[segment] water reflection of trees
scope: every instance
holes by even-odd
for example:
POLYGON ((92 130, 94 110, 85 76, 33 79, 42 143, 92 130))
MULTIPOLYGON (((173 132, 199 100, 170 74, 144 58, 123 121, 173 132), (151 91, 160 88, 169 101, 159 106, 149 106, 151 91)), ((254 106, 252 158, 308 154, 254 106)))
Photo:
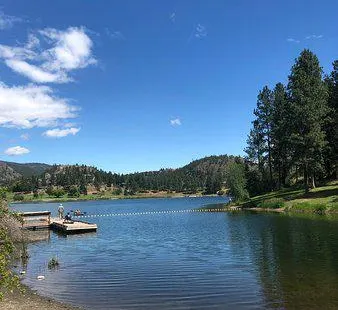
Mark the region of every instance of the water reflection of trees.
POLYGON ((338 304, 338 221, 331 221, 321 218, 298 217, 279 214, 249 214, 236 212, 228 215, 232 217, 229 226, 229 239, 234 255, 249 255, 254 263, 258 278, 261 284, 267 307, 272 308, 296 308, 308 309, 321 308, 325 309, 336 308, 338 304))

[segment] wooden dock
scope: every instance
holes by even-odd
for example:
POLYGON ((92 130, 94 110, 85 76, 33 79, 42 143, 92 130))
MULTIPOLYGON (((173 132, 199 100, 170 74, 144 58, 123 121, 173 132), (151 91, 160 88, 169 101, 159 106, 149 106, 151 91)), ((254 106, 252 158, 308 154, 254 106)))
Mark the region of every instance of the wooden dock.
POLYGON ((97 225, 95 224, 82 221, 67 221, 63 219, 55 218, 51 218, 51 211, 41 211, 37 212, 23 212, 18 214, 23 217, 23 221, 22 228, 31 230, 48 229, 52 229, 67 234, 81 233, 97 231, 97 225))
POLYGON ((41 229, 45 229, 50 227, 50 222, 51 216, 50 218, 51 212, 49 211, 41 211, 37 212, 23 212, 18 214, 23 218, 22 228, 26 229, 35 230, 41 229))
POLYGON ((92 232, 97 230, 97 225, 95 224, 82 221, 67 221, 59 219, 52 219, 51 224, 51 229, 56 230, 66 234, 83 233, 88 232, 92 232))

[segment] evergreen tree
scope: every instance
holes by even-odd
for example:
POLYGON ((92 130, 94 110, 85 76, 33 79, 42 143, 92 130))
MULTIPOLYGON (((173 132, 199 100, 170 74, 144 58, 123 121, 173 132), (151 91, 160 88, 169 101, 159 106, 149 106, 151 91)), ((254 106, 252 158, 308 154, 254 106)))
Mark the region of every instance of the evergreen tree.
POLYGON ((272 148, 272 155, 275 169, 278 175, 278 188, 285 186, 289 163, 289 135, 290 137, 289 122, 291 116, 289 113, 289 104, 286 89, 282 83, 277 83, 274 89, 274 107, 272 116, 271 137, 273 147, 272 148))
POLYGON ((292 127, 291 140, 293 151, 293 160, 302 167, 304 174, 304 185, 307 191, 309 187, 308 183, 310 176, 312 179, 312 186, 315 186, 315 174, 321 167, 322 159, 322 155, 326 142, 323 128, 328 111, 327 100, 327 92, 322 79, 322 69, 316 56, 310 50, 304 50, 296 60, 289 77, 288 89, 291 106, 290 105, 293 120, 290 124, 292 127))
POLYGON ((330 75, 325 78, 325 84, 326 84, 329 96, 328 101, 329 112, 329 116, 328 121, 325 127, 326 136, 328 143, 325 154, 325 161, 326 175, 331 178, 338 178, 338 164, 337 166, 338 158, 338 95, 338 60, 333 62, 333 70, 330 75))
POLYGON ((262 171, 264 170, 264 163, 263 159, 264 149, 264 144, 263 137, 259 129, 258 123, 256 119, 254 122, 253 120, 253 127, 250 131, 247 141, 247 146, 244 151, 246 152, 247 156, 248 159, 252 162, 258 165, 259 170, 262 171))
POLYGON ((272 143, 271 130, 272 126, 273 106, 274 102, 273 97, 273 93, 266 85, 260 93, 259 92, 257 103, 257 107, 254 111, 254 115, 256 116, 257 125, 257 129, 262 139, 263 145, 263 149, 266 154, 269 172, 269 179, 271 191, 273 186, 272 161, 272 143))

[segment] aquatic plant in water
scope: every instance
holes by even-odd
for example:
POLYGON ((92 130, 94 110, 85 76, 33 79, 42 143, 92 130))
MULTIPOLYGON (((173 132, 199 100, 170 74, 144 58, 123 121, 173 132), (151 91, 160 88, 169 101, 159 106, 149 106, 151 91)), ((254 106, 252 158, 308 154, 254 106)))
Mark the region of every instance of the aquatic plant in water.
POLYGON ((54 269, 59 267, 59 265, 60 265, 58 260, 57 257, 53 257, 49 260, 48 264, 48 268, 50 269, 54 269))

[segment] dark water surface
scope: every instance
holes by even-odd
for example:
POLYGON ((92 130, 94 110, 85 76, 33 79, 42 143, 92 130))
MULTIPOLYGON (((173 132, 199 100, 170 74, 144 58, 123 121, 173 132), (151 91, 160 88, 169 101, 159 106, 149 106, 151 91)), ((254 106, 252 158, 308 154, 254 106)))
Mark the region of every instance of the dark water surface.
MULTIPOLYGON (((288 216, 283 214, 251 213, 236 211, 232 213, 181 213, 140 215, 93 218, 89 220, 98 224, 98 232, 64 237, 51 232, 40 232, 47 240, 30 244, 28 249, 30 256, 24 282, 43 295, 90 309, 319 309, 338 309, 338 220, 321 217, 288 216), (58 270, 50 271, 47 267, 48 260, 56 254, 61 265, 58 270), (37 275, 45 275, 45 280, 37 281, 37 275)), ((224 202, 224 197, 205 198, 147 199, 63 203, 66 210, 78 208, 91 214, 193 209, 206 204, 224 202)), ((15 205, 15 209, 28 211, 51 210, 55 213, 58 204, 27 204, 15 205)))

